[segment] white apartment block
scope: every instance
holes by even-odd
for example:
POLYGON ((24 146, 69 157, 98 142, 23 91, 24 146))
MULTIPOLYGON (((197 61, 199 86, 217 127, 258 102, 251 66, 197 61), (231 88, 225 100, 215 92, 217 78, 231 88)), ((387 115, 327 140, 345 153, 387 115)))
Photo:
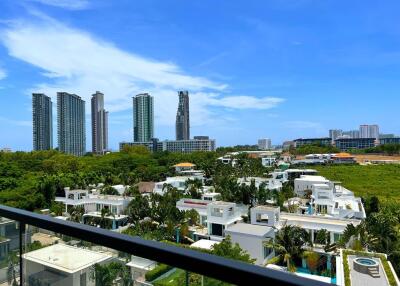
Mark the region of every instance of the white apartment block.
POLYGON ((271 139, 265 138, 261 139, 259 139, 258 142, 258 149, 261 150, 268 150, 272 148, 272 144, 271 139))

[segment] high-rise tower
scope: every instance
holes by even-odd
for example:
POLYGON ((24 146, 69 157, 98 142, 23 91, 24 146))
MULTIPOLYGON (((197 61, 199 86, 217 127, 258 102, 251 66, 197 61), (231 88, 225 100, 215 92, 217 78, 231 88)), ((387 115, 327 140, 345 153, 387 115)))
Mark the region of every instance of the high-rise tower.
POLYGON ((176 140, 189 140, 190 138, 190 129, 189 108, 189 96, 188 91, 180 91, 178 92, 179 100, 176 118, 176 140))
POLYGON ((92 154, 104 154, 108 149, 108 112, 104 108, 104 94, 96 90, 96 93, 92 95, 91 102, 92 131, 92 154))
POLYGON ((53 137, 52 128, 52 105, 51 98, 41 93, 32 93, 32 104, 33 126, 33 150, 37 151, 42 150, 49 150, 53 148, 52 141, 52 135, 53 137))
POLYGON ((153 101, 153 97, 146 93, 142 93, 144 94, 139 94, 133 97, 133 124, 134 142, 149 142, 154 136, 154 122, 153 101))
POLYGON ((57 110, 58 132, 58 143, 59 151, 69 154, 80 156, 84 155, 86 151, 85 117, 85 101, 75 94, 71 94, 64 92, 57 92, 57 110))

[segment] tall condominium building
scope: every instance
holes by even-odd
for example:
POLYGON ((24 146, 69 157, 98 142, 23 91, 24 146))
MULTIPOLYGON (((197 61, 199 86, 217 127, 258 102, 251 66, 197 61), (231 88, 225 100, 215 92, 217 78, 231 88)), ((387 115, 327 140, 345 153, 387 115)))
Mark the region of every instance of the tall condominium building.
POLYGON ((47 150, 52 149, 53 145, 52 139, 53 135, 52 130, 52 105, 51 98, 41 93, 32 93, 32 103, 33 125, 33 148, 35 151, 42 150, 47 150))
POLYGON ((354 138, 352 139, 360 138, 360 131, 358 130, 352 130, 348 131, 343 131, 341 136, 339 137, 342 138, 354 138))
POLYGON ((258 149, 263 150, 267 150, 272 148, 272 144, 271 139, 265 138, 261 139, 259 139, 258 142, 258 149))
POLYGON ((96 90, 96 93, 92 95, 91 102, 92 129, 92 152, 95 154, 104 154, 108 149, 108 112, 104 108, 104 94, 96 90))
POLYGON ((84 155, 86 151, 85 117, 85 101, 75 94, 71 94, 64 92, 57 92, 57 105, 58 137, 58 143, 59 151, 69 154, 80 156, 84 155))
POLYGON ((329 130, 329 137, 333 140, 331 141, 335 141, 335 140, 343 135, 343 131, 340 129, 331 129, 333 130, 329 130))
POLYGON ((179 100, 178 107, 176 117, 176 140, 189 140, 190 138, 190 129, 189 108, 189 96, 188 91, 180 91, 178 92, 179 100))
POLYGON ((154 137, 154 120, 153 101, 153 97, 147 93, 139 94, 133 97, 133 120, 134 142, 146 142, 150 141, 150 139, 154 137))
POLYGON ((378 139, 379 137, 379 126, 377 125, 360 125, 360 138, 373 138, 378 139))

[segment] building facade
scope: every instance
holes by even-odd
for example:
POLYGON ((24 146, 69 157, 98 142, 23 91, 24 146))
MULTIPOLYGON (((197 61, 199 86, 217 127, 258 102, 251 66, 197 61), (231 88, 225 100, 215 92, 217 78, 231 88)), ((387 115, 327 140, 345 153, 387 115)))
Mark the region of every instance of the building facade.
POLYGON ((355 138, 360 138, 360 131, 358 130, 352 130, 348 131, 345 131, 343 132, 341 137, 339 137, 339 138, 343 137, 341 138, 352 138, 357 139, 355 138))
POLYGON ((390 144, 400 144, 400 137, 392 137, 390 138, 382 138, 379 140, 381 145, 390 144))
POLYGON ((92 131, 92 152, 95 154, 104 154, 108 149, 108 112, 104 108, 104 94, 96 90, 96 93, 92 95, 91 102, 92 131))
POLYGON ((333 130, 329 130, 329 137, 331 138, 332 142, 343 135, 343 131, 340 129, 331 129, 333 130))
POLYGON ((85 115, 85 101, 75 94, 71 94, 64 92, 57 92, 57 111, 58 133, 58 145, 59 151, 68 154, 79 156, 83 156, 86 151, 85 115))
POLYGON ((375 124, 376 125, 360 125, 360 138, 373 138, 378 139, 379 137, 379 126, 375 124))
POLYGON ((49 150, 53 148, 53 143, 52 120, 52 103, 51 98, 41 93, 32 93, 32 104, 33 126, 33 150, 37 151, 42 150, 49 150))
POLYGON ((342 138, 335 140, 335 143, 336 147, 342 151, 350 151, 353 149, 361 149, 372 148, 376 146, 376 139, 374 138, 342 138))
POLYGON ((317 144, 325 146, 328 146, 332 144, 331 139, 332 138, 309 138, 307 139, 298 139, 294 140, 295 146, 297 148, 298 148, 305 145, 317 144))
POLYGON ((258 142, 258 149, 261 150, 268 150, 272 148, 272 144, 271 139, 265 138, 263 139, 259 139, 258 142))
POLYGON ((178 92, 179 100, 178 107, 176 117, 176 140, 189 140, 190 138, 190 127, 189 106, 189 96, 188 91, 180 91, 178 92))
POLYGON ((154 131, 154 116, 153 97, 147 93, 142 93, 144 94, 139 94, 134 97, 133 98, 133 142, 149 142, 152 137, 153 139, 154 131))
POLYGON ((159 141, 155 138, 149 141, 143 142, 120 142, 119 147, 121 152, 125 146, 144 146, 148 148, 151 152, 164 151, 180 153, 189 153, 199 151, 207 152, 208 151, 216 151, 216 143, 215 139, 209 139, 208 137, 202 136, 201 139, 179 140, 171 140, 159 141))

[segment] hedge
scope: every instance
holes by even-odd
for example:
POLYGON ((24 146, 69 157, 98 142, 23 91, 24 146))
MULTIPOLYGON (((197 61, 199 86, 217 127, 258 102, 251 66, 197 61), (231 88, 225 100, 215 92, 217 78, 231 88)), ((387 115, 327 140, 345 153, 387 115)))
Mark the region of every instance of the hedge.
POLYGON ((166 273, 172 269, 174 267, 164 264, 158 264, 155 268, 149 271, 145 274, 146 281, 153 281, 162 275, 166 273))

